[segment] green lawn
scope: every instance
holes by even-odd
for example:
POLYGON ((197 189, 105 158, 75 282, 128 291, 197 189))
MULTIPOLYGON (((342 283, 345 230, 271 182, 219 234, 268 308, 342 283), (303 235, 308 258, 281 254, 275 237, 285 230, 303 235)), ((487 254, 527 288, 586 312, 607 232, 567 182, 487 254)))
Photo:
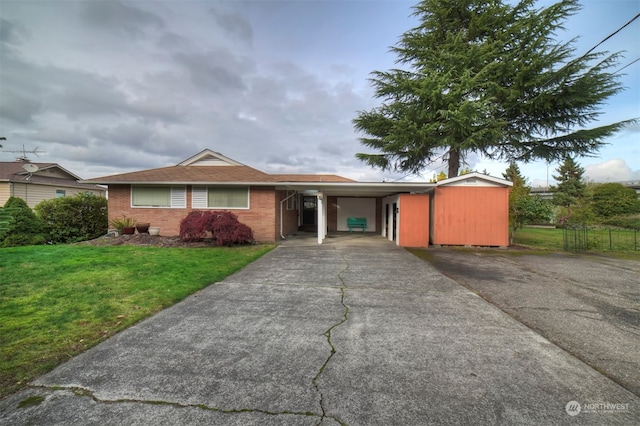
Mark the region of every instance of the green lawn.
POLYGON ((514 244, 538 249, 551 250, 563 250, 563 234, 562 229, 550 228, 532 228, 526 227, 516 231, 514 238, 514 244))
POLYGON ((37 246, 0 249, 0 398, 20 389, 33 379, 117 332, 183 299, 187 296, 232 274, 272 249, 276 245, 259 245, 229 248, 169 248, 124 246, 102 247, 71 245, 37 246))
MULTIPOLYGON (((599 228, 589 228, 587 232, 580 232, 579 235, 569 233, 569 247, 571 251, 575 246, 582 247, 589 247, 587 252, 611 255, 618 257, 631 258, 636 258, 640 253, 640 233, 624 229, 610 230, 604 227, 599 228), (575 238, 581 238, 585 244, 576 244, 575 238)), ((538 228, 526 227, 517 231, 515 235, 514 244, 540 250, 553 250, 560 251, 564 250, 563 230, 554 228, 538 228)))

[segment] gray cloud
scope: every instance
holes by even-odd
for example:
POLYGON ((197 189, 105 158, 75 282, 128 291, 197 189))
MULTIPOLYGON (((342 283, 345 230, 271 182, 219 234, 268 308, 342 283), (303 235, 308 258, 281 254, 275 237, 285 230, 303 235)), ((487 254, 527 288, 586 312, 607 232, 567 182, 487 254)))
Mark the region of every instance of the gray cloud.
POLYGON ((18 45, 22 43, 24 39, 28 38, 29 34, 25 27, 19 22, 9 20, 0 18, 0 43, 11 45, 18 45))
POLYGON ((8 119, 20 124, 28 124, 33 122, 33 117, 42 110, 42 103, 37 99, 35 97, 18 93, 12 89, 3 88, 2 93, 2 100, 0 103, 0 116, 8 119))
POLYGON ((243 80, 243 75, 251 69, 251 65, 249 60, 235 57, 228 49, 220 49, 215 51, 210 51, 206 53, 185 53, 179 52, 174 54, 173 57, 178 65, 182 66, 186 70, 193 85, 200 89, 206 89, 216 93, 222 93, 232 91, 243 91, 246 87, 243 80))
POLYGON ((144 35, 145 30, 150 29, 160 30, 165 27, 165 23, 163 19, 157 15, 130 5, 118 0, 110 0, 108 1, 86 1, 80 3, 80 11, 79 15, 91 28, 103 30, 107 32, 114 33, 124 36, 137 38, 144 35))
POLYGON ((170 31, 163 33, 157 40, 156 45, 161 49, 167 49, 173 51, 182 51, 191 50, 192 46, 190 40, 175 33, 170 31))
POLYGON ((245 17, 238 13, 233 11, 226 11, 217 6, 210 9, 210 12, 215 19, 216 23, 230 35, 234 38, 239 40, 249 45, 252 45, 253 35, 253 30, 251 24, 245 17))

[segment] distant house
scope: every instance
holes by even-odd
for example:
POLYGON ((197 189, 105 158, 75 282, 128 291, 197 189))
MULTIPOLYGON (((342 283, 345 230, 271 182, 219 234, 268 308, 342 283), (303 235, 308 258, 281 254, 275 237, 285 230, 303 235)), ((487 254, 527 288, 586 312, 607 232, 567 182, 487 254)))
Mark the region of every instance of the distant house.
POLYGON ((109 190, 109 219, 125 216, 159 227, 161 235, 178 235, 181 220, 194 210, 224 210, 233 212, 241 222, 251 227, 257 241, 274 242, 300 230, 316 232, 319 245, 331 232, 349 232, 349 223, 364 223, 365 229, 357 228, 351 232, 377 233, 402 246, 425 247, 434 244, 508 246, 508 198, 511 182, 476 173, 434 183, 422 182, 359 182, 336 175, 318 174, 270 174, 247 166, 213 151, 207 149, 173 166, 114 175, 83 181, 87 183, 107 185, 109 190))
POLYGON ((32 208, 43 200, 75 195, 79 193, 90 193, 104 198, 106 194, 106 188, 98 185, 78 182, 82 179, 56 163, 34 163, 20 160, 12 162, 0 162, 0 207, 4 205, 10 196, 21 198, 32 208))

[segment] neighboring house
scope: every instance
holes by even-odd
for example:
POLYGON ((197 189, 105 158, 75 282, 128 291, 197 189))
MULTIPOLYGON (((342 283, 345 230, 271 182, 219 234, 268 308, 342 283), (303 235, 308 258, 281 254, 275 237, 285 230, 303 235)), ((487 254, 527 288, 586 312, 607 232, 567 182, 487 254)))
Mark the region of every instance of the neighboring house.
POLYGON ((91 179, 84 183, 109 185, 109 219, 126 216, 159 228, 162 235, 178 235, 181 220, 194 210, 227 210, 237 215, 239 220, 252 228, 256 241, 274 242, 300 230, 315 231, 321 244, 328 232, 348 231, 347 218, 366 218, 366 231, 380 234, 402 246, 425 246, 437 244, 508 246, 508 195, 511 182, 476 173, 435 183, 419 182, 360 182, 334 175, 296 174, 269 174, 250 167, 210 150, 205 150, 174 166, 146 170, 91 179))
POLYGON ((92 184, 80 183, 81 178, 55 163, 34 163, 22 160, 12 162, 0 162, 0 207, 4 206, 9 197, 17 197, 23 199, 31 209, 44 200, 75 195, 79 193, 89 193, 105 198, 106 188, 92 184))

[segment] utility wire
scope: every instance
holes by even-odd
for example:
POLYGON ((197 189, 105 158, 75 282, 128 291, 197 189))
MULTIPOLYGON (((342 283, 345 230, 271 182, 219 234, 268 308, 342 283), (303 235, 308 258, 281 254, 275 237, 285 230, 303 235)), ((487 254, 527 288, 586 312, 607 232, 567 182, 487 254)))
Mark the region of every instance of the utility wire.
POLYGON ((593 47, 583 55, 581 56, 583 57, 587 55, 610 38, 617 34, 619 32, 638 18, 640 17, 640 13, 639 13, 637 14, 636 14, 634 18, 633 18, 617 30, 605 38, 593 47))
MULTIPOLYGON (((612 33, 607 36, 594 46, 585 53, 577 58, 570 61, 565 65, 559 69, 556 73, 558 73, 564 69, 577 62, 583 59, 599 46, 618 33, 623 29, 629 25, 634 21, 640 17, 640 13, 638 13, 630 20, 622 26, 612 33)), ((551 77, 543 86, 545 86, 551 82, 555 77, 551 77)))
POLYGON ((613 73, 611 74, 614 75, 618 73, 624 69, 628 67, 636 62, 640 61, 640 57, 638 58, 624 66, 613 73))

